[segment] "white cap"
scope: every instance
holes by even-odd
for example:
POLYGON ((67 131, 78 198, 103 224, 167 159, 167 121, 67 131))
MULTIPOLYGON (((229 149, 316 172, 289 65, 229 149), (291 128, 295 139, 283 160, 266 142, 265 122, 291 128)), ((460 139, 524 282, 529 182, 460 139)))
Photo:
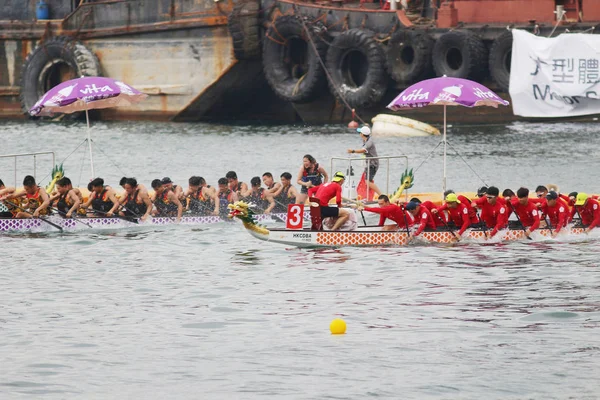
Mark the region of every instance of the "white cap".
POLYGON ((371 133, 371 131, 369 127, 365 125, 365 126, 362 127, 357 129, 357 133, 358 132, 366 136, 369 136, 371 133))

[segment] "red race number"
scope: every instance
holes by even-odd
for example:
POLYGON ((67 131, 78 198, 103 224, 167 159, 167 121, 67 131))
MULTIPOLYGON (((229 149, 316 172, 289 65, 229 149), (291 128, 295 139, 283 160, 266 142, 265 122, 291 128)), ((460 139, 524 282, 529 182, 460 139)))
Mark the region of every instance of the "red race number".
POLYGON ((289 204, 288 206, 286 226, 287 229, 302 229, 303 227, 304 204, 289 204))

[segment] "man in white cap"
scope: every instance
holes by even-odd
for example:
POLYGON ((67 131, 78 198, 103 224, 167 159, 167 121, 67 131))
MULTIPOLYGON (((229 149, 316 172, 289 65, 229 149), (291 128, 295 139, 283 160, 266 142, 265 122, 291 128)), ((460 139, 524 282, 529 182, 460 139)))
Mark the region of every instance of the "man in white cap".
POLYGON ((382 193, 374 182, 374 178, 379 166, 379 160, 375 157, 378 157, 374 141, 371 137, 371 130, 366 124, 362 127, 356 129, 360 134, 363 141, 363 147, 360 149, 348 149, 347 152, 350 153, 364 154, 367 159, 367 166, 365 169, 365 175, 370 190, 374 192, 377 197, 382 193))

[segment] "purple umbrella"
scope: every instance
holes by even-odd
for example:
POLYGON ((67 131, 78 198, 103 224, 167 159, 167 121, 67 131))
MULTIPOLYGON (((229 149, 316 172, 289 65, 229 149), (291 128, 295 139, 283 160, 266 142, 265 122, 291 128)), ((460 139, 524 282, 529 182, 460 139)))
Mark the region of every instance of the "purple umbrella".
POLYGON ((399 94, 387 107, 395 111, 405 108, 413 108, 424 107, 430 105, 444 105, 444 124, 443 137, 442 141, 444 145, 443 168, 443 191, 446 192, 446 106, 456 106, 458 105, 467 107, 490 106, 496 108, 500 105, 508 106, 509 102, 503 99, 486 87, 476 82, 465 79, 442 76, 437 78, 425 80, 412 85, 399 94))
POLYGON ((88 132, 88 141, 90 156, 92 177, 96 176, 94 172, 88 110, 132 105, 145 99, 147 95, 122 82, 110 78, 100 77, 83 77, 60 83, 45 93, 29 111, 30 115, 35 116, 51 115, 55 113, 71 113, 85 110, 88 132))

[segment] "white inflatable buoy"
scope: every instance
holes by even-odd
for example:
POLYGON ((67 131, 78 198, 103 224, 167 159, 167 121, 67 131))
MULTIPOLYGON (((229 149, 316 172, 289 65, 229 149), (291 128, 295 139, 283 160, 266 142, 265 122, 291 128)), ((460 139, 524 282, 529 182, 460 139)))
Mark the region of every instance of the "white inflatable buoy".
POLYGON ((408 137, 421 136, 440 135, 440 131, 436 128, 428 124, 419 121, 404 117, 386 114, 379 114, 372 119, 372 135, 379 137, 408 137))

